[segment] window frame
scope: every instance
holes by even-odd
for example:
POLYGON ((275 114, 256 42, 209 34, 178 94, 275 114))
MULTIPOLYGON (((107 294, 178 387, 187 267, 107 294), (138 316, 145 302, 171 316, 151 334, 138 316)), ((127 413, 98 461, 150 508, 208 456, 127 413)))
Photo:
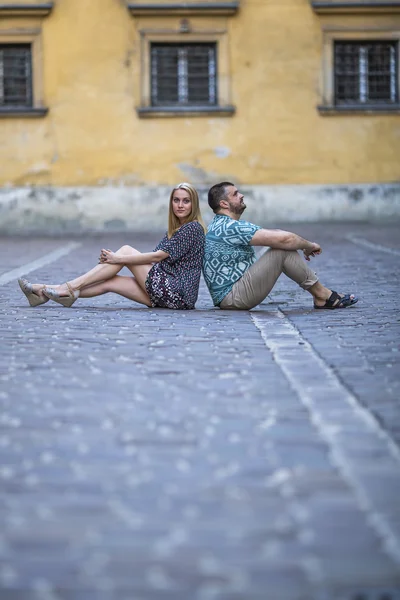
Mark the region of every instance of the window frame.
MULTIPOLYGON (((218 54, 218 49, 217 44, 206 42, 196 43, 183 41, 179 43, 151 43, 150 50, 151 54, 150 61, 150 82, 151 102, 153 107, 165 106, 169 106, 177 108, 186 107, 195 108, 201 106, 213 107, 218 106, 218 72, 217 68, 218 54), (179 71, 181 65, 186 76, 184 78, 187 95, 189 98, 190 92, 188 69, 189 59, 187 53, 184 60, 180 57, 177 61, 185 65, 178 64, 176 73, 177 77, 177 92, 178 98, 176 102, 160 101, 154 102, 153 73, 153 52, 155 48, 175 48, 188 52, 188 49, 194 46, 200 47, 203 46, 213 50, 213 60, 215 68, 213 91, 215 100, 214 102, 190 102, 188 97, 187 102, 179 101, 179 71)), ((210 77, 208 76, 206 85, 210 93, 210 77)), ((158 85, 158 76, 157 83, 158 85)))
POLYGON ((400 99, 400 30, 373 27, 369 28, 363 27, 344 30, 338 27, 325 27, 323 31, 322 83, 322 103, 317 107, 321 115, 337 114, 360 113, 378 114, 387 113, 387 114, 400 113, 400 102, 391 104, 377 103, 378 104, 368 103, 335 104, 335 63, 334 50, 335 42, 397 42, 397 98, 400 99))
MULTIPOLYGON (((0 54, 5 48, 10 48, 26 47, 29 52, 29 72, 27 78, 27 86, 29 94, 29 104, 24 103, 18 104, 14 103, 8 104, 0 104, 0 108, 11 109, 29 109, 29 110, 33 108, 33 80, 32 57, 32 48, 31 44, 8 44, 10 43, 3 44, 0 39, 0 54)), ((0 76, 0 87, 6 87, 7 78, 5 77, 5 73, 3 72, 2 80, 0 76)))
POLYGON ((334 40, 334 85, 335 89, 334 100, 335 107, 363 104, 361 105, 370 106, 376 104, 385 107, 392 106, 399 103, 398 65, 399 55, 398 41, 381 40, 377 41, 365 40, 350 41, 334 40), (395 60, 394 83, 392 77, 392 72, 390 75, 390 93, 394 90, 395 100, 387 99, 380 101, 374 101, 369 99, 369 90, 363 90, 364 84, 367 88, 369 87, 367 82, 371 75, 369 68, 367 56, 365 52, 368 46, 379 45, 386 44, 394 50, 395 60), (338 44, 348 44, 357 48, 358 60, 357 74, 359 79, 358 92, 358 100, 345 100, 338 100, 338 80, 339 76, 337 72, 337 48, 338 44), (363 73, 360 63, 362 54, 364 54, 365 72, 363 73), (364 100, 359 97, 364 93, 366 95, 364 100))
MULTIPOLYGON (((31 46, 32 88, 32 107, 22 107, 12 106, 0 107, 0 118, 17 117, 27 117, 32 118, 45 116, 48 112, 48 108, 45 107, 44 100, 43 61, 43 49, 41 21, 36 17, 23 18, 26 12, 19 16, 6 16, 0 20, 0 45, 22 45, 26 44, 31 46)), ((47 11, 45 16, 49 15, 50 8, 47 11)))
MULTIPOLYGON (((200 18, 185 19, 169 17, 163 28, 164 18, 154 16, 143 20, 139 25, 140 45, 140 73, 138 73, 138 87, 140 95, 136 110, 139 118, 160 117, 215 116, 228 117, 235 114, 235 108, 231 102, 231 81, 229 56, 228 33, 225 23, 220 23, 221 27, 215 28, 209 28, 209 22, 200 18), (181 44, 200 43, 212 43, 216 45, 217 62, 216 60, 218 104, 214 105, 199 105, 175 106, 167 105, 153 106, 151 96, 151 44, 172 44, 174 43, 181 44), (153 26, 155 18, 157 22, 157 27, 153 26)), ((223 20, 220 16, 216 21, 223 20)))

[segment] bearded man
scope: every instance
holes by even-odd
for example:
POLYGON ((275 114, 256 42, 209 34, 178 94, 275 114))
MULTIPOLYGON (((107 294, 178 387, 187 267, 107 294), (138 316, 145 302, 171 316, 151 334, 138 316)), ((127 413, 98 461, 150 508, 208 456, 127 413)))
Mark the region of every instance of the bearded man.
POLYGON ((232 182, 222 182, 213 186, 208 192, 208 202, 215 215, 206 235, 206 242, 203 266, 204 277, 214 304, 222 309, 249 310, 262 302, 271 291, 279 276, 283 273, 312 295, 315 309, 334 309, 345 308, 354 304, 359 300, 352 294, 340 294, 322 285, 317 276, 302 259, 298 251, 302 251, 306 261, 320 254, 322 250, 319 244, 305 239, 294 233, 280 230, 264 229, 240 218, 245 209, 244 196, 232 182), (265 246, 269 248, 257 261, 253 246, 265 246))

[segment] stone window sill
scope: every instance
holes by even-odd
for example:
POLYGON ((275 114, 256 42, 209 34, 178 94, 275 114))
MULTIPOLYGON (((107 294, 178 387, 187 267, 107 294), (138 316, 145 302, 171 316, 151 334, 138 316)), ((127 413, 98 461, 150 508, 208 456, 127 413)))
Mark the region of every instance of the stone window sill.
POLYGON ((330 0, 315 1, 311 0, 311 4, 314 11, 319 14, 338 14, 345 13, 350 14, 383 13, 396 13, 400 12, 400 0, 394 0, 386 2, 382 0, 373 1, 375 0, 362 1, 352 0, 348 1, 330 0))
POLYGON ((15 117, 26 118, 24 117, 33 118, 38 118, 46 116, 48 112, 49 108, 38 108, 0 107, 0 118, 15 117))
POLYGON ((51 12, 53 8, 53 2, 42 3, 32 4, 23 4, 15 2, 4 4, 0 4, 0 16, 8 17, 12 17, 17 16, 17 17, 36 16, 34 17, 48 16, 51 12))
POLYGON ((392 114, 400 114, 400 103, 384 106, 382 105, 355 105, 341 106, 319 105, 317 108, 319 112, 322 116, 338 115, 343 114, 369 114, 373 115, 392 114))
POLYGON ((203 1, 190 3, 186 1, 175 2, 141 3, 143 2, 128 3, 127 8, 133 16, 156 16, 165 15, 169 16, 173 15, 182 16, 186 15, 191 16, 211 16, 222 15, 229 16, 237 13, 239 6, 239 0, 218 2, 203 1))
POLYGON ((137 113, 140 118, 165 117, 205 117, 229 117, 234 115, 236 110, 234 106, 192 106, 188 107, 166 106, 159 106, 155 107, 140 107, 136 109, 137 113))

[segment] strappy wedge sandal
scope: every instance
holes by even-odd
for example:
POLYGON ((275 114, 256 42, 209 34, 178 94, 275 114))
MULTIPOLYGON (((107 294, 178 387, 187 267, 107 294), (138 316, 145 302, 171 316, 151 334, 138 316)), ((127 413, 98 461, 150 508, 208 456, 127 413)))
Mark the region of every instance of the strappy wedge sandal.
POLYGON ((330 310, 348 307, 358 302, 358 298, 353 296, 353 299, 349 293, 341 297, 336 291, 332 291, 332 293, 328 300, 326 300, 325 304, 321 306, 314 304, 314 309, 328 309, 330 310))
MULTIPOLYGON (((30 306, 35 307, 48 302, 49 298, 45 296, 34 293, 32 284, 28 280, 21 278, 17 280, 21 290, 24 294, 28 300, 30 306)), ((40 289, 44 289, 45 285, 40 289)))
POLYGON ((49 299, 53 300, 53 301, 58 303, 65 307, 71 307, 78 298, 80 294, 79 290, 73 290, 70 284, 67 282, 65 282, 69 292, 69 296, 60 296, 58 292, 53 288, 49 288, 45 287, 43 291, 44 295, 49 299))

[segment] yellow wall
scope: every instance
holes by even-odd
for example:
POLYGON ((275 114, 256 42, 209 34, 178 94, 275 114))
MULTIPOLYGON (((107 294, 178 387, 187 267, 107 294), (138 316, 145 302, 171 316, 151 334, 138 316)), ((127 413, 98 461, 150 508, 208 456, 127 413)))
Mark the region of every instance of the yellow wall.
MULTIPOLYGON (((182 179, 198 183, 228 178, 244 184, 303 184, 392 182, 400 178, 400 115, 320 115, 316 108, 321 102, 322 18, 312 12, 308 0, 242 0, 240 12, 228 18, 231 79, 231 100, 237 109, 234 117, 185 117, 140 119, 134 108, 140 105, 140 19, 131 16, 122 0, 57 0, 52 14, 42 19, 44 102, 50 112, 43 118, 0 118, 0 185, 51 185, 58 186, 172 184, 182 179)), ((32 19, 0 17, 0 30, 32 26, 32 19)), ((373 16, 375 22, 400 28, 400 15, 373 16)), ((341 16, 343 22, 360 21, 359 17, 341 16)), ((337 17, 323 17, 325 23, 337 17)))

